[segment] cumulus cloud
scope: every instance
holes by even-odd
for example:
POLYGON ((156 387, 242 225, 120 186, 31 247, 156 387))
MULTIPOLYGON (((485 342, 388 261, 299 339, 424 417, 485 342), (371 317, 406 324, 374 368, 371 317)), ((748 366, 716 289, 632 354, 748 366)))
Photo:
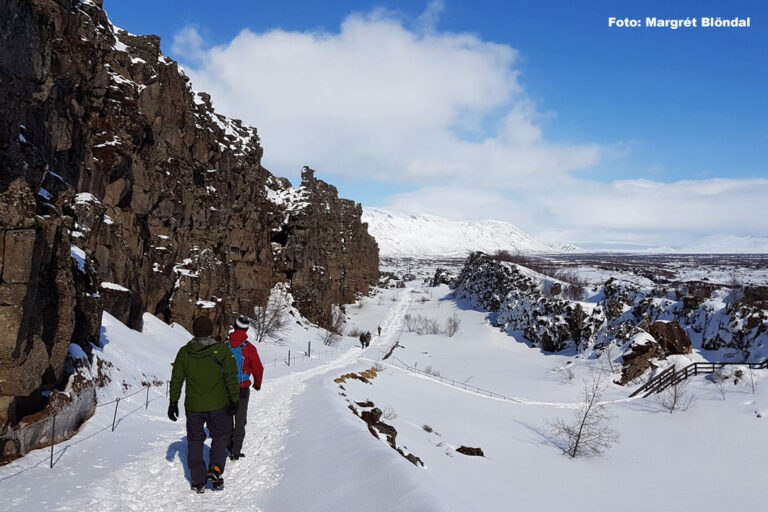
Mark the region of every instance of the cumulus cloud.
POLYGON ((670 245, 711 232, 760 233, 766 232, 768 180, 713 180, 666 183, 628 179, 607 183, 581 179, 578 172, 626 156, 632 143, 619 141, 613 145, 558 143, 547 139, 540 123, 554 114, 540 112, 519 82, 518 52, 509 46, 485 41, 476 35, 438 31, 439 18, 445 4, 440 0, 433 0, 415 23, 407 24, 400 16, 381 9, 369 13, 348 15, 337 32, 272 30, 260 33, 245 29, 227 44, 208 48, 194 26, 177 33, 172 49, 184 64, 196 89, 210 92, 218 111, 258 127, 265 151, 264 165, 281 176, 295 177, 302 165, 310 165, 331 180, 379 180, 391 184, 403 184, 415 191, 382 199, 377 205, 462 219, 494 218, 509 221, 546 240, 609 240, 670 245))
POLYGON ((689 180, 667 183, 644 180, 622 180, 609 183, 602 183, 566 178, 563 182, 546 190, 520 191, 514 194, 499 189, 428 187, 393 197, 387 207, 435 214, 450 218, 475 220, 489 218, 509 221, 521 227, 539 239, 548 242, 566 241, 596 244, 618 243, 676 247, 694 242, 710 234, 765 235, 768 204, 764 199, 768 194, 768 179, 727 179, 689 180))
POLYGON ((257 126, 265 146, 265 166, 284 174, 306 163, 328 175, 377 179, 422 185, 432 180, 456 184, 476 183, 478 179, 506 182, 520 180, 517 186, 537 181, 541 175, 555 175, 591 166, 600 160, 599 146, 547 143, 535 121, 537 110, 521 87, 515 65, 519 54, 509 46, 487 42, 473 35, 434 31, 443 2, 432 2, 413 29, 406 28, 401 18, 382 10, 346 17, 338 33, 271 31, 259 34, 246 29, 227 45, 201 50, 196 29, 187 27, 174 43, 196 88, 210 92, 218 110, 257 126))

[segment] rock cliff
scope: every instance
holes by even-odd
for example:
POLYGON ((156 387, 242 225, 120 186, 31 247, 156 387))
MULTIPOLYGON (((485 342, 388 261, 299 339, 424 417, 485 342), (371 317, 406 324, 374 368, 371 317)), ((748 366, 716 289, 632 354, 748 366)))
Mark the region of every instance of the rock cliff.
POLYGON ((161 53, 159 37, 133 35, 112 26, 99 0, 6 0, 0 7, 0 196, 0 430, 46 405, 43 392, 63 385, 65 356, 71 341, 87 349, 98 342, 102 311, 107 311, 136 329, 145 310, 188 327, 198 309, 210 310, 220 330, 227 328, 235 311, 246 313, 265 301, 274 283, 289 282, 301 313, 323 326, 331 322, 331 305, 351 302, 357 293, 366 293, 378 276, 378 247, 361 220, 361 205, 339 198, 335 188, 315 178, 312 169, 304 168, 298 189, 261 166, 262 149, 256 129, 215 113, 208 94, 193 91, 181 68, 161 53))

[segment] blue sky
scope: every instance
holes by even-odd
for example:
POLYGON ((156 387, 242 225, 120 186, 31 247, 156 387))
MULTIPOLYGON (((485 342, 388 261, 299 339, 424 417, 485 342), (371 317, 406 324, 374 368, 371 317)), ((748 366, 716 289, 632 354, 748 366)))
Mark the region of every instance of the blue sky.
POLYGON ((302 165, 309 164, 344 194, 368 206, 386 206, 459 218, 492 217, 510 221, 541 238, 585 243, 620 242, 670 246, 714 234, 768 235, 762 198, 768 187, 768 3, 757 1, 710 2, 520 1, 328 2, 290 1, 163 2, 106 0, 105 7, 113 23, 133 33, 160 34, 164 52, 183 64, 195 87, 212 93, 217 109, 259 127, 265 148, 265 166, 294 181, 302 165), (608 28, 608 18, 751 17, 751 28, 608 28), (400 58, 381 48, 401 49, 400 58), (400 81, 412 86, 396 94, 400 81), (288 82, 292 95, 280 96, 288 82), (637 210, 653 210, 656 214, 638 215, 637 210), (297 82, 306 83, 307 92, 295 87, 297 82), (336 115, 347 109, 361 115, 336 115), (381 62, 380 68, 368 68, 371 62, 381 62))

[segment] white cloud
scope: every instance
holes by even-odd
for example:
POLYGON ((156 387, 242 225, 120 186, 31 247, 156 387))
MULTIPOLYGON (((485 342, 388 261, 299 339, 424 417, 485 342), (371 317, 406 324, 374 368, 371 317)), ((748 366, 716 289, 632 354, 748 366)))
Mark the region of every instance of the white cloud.
POLYGON ((679 247, 714 233, 728 233, 741 236, 765 235, 768 216, 768 179, 739 180, 735 179, 688 180, 668 184, 644 180, 626 180, 609 183, 590 182, 569 178, 546 189, 522 191, 513 197, 501 190, 449 187, 428 187, 393 197, 387 207, 409 211, 431 213, 449 218, 472 220, 490 218, 509 221, 543 241, 600 242, 636 243, 645 245, 679 247))
POLYGON ((762 234, 766 232, 768 180, 711 180, 664 183, 631 179, 606 183, 582 180, 576 172, 626 156, 634 142, 626 141, 607 146, 596 144, 559 144, 547 140, 539 122, 556 114, 539 112, 520 84, 516 67, 519 52, 506 45, 487 42, 471 34, 439 32, 437 26, 444 2, 434 0, 410 30, 398 16, 384 10, 347 16, 337 33, 273 30, 259 34, 245 29, 228 44, 207 49, 197 30, 189 26, 177 35, 172 49, 183 61, 196 89, 209 91, 219 111, 258 127, 265 151, 264 166, 280 175, 294 177, 302 165, 310 165, 331 180, 377 180, 420 187, 417 191, 381 200, 379 205, 461 219, 495 218, 509 221, 546 240, 602 240, 677 245, 708 233, 762 234))
POLYGON ((601 156, 598 145, 563 145, 548 143, 533 120, 540 115, 519 84, 515 64, 519 54, 509 46, 487 42, 473 35, 438 32, 434 30, 443 3, 433 1, 420 19, 419 28, 408 30, 399 18, 380 9, 368 15, 352 14, 343 21, 339 33, 270 31, 258 34, 245 29, 229 44, 201 51, 196 30, 189 27, 180 34, 173 47, 180 52, 196 89, 210 91, 218 110, 257 126, 265 148, 265 166, 285 175, 307 163, 327 175, 368 178, 423 185, 439 179, 441 183, 464 184, 496 181, 502 186, 533 184, 543 175, 557 175, 596 164, 601 156), (490 134, 483 131, 483 120, 500 119, 490 134))

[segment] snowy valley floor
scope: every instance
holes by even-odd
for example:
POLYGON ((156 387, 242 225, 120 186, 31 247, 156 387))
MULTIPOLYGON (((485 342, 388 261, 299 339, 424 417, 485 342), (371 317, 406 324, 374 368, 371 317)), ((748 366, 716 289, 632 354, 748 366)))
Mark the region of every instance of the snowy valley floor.
MULTIPOLYGON (((606 398, 619 439, 600 457, 569 459, 550 440, 549 423, 559 418, 569 422, 582 395, 582 382, 597 363, 571 354, 545 354, 490 326, 487 314, 454 301, 448 287, 430 287, 413 280, 407 288, 383 290, 347 308, 348 327, 374 332, 370 348, 362 350, 354 337, 343 338, 334 350, 322 345, 317 327, 295 324, 285 342, 258 345, 266 369, 262 390, 251 396, 244 460, 227 464, 224 491, 195 495, 188 488, 184 416, 176 424, 166 418, 167 399, 161 386, 153 390, 146 410, 144 392, 120 402, 115 432, 111 432, 114 405, 101 406, 75 437, 54 447, 54 468, 49 470, 50 449, 38 450, 0 469, 0 510, 17 511, 105 511, 260 510, 265 512, 384 511, 603 511, 757 509, 762 500, 767 455, 767 369, 757 373, 756 393, 742 383, 721 389, 703 376, 691 379, 688 390, 697 400, 686 412, 666 413, 648 399, 626 400, 633 388, 608 384, 606 398), (352 402, 370 401, 386 413, 382 420, 397 429, 396 445, 421 458, 425 467, 417 467, 369 432, 365 423, 347 408, 352 402), (420 335, 402 330, 405 314, 429 316, 443 325, 454 313, 461 322, 457 335, 420 335), (403 369, 407 365, 516 399, 489 398, 403 369), (334 378, 375 367, 378 374, 367 383, 350 379, 339 385, 334 378), (482 448, 485 457, 474 457, 455 452, 460 445, 482 448), (570 362, 576 377, 564 380, 560 369, 570 362), (382 362, 381 358, 398 341, 392 357, 382 362), (303 355, 311 341, 313 357, 303 355), (374 333, 379 324, 383 329, 381 338, 374 333), (291 366, 287 365, 287 350, 292 352, 291 366)), ((105 314, 103 358, 114 364, 113 382, 99 394, 103 403, 137 389, 143 374, 165 380, 170 376, 170 362, 189 334, 146 315, 143 333, 132 332, 105 314)))

